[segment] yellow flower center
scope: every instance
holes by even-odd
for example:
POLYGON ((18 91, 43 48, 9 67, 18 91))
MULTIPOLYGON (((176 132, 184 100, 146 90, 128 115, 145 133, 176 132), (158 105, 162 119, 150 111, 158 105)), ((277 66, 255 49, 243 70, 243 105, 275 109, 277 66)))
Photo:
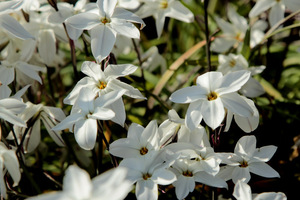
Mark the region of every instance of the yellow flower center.
POLYGON ((243 160, 240 164, 241 169, 242 168, 244 168, 248 167, 248 165, 247 161, 243 160))
POLYGON ((214 100, 218 98, 218 94, 215 92, 210 92, 207 96, 207 100, 210 101, 214 100))
POLYGON ((103 22, 104 26, 106 23, 110 23, 112 21, 108 18, 105 17, 100 20, 102 24, 103 22))
POLYGON ((231 59, 229 63, 230 68, 231 67, 234 67, 236 64, 236 60, 232 59, 231 59))
POLYGON ((147 174, 143 174, 143 179, 146 180, 149 178, 151 178, 151 176, 148 172, 147 174))
POLYGON ((168 0, 162 0, 160 3, 160 8, 165 9, 168 7, 168 0))
POLYGON ((97 85, 100 90, 101 88, 101 90, 106 88, 107 84, 107 83, 103 81, 99 81, 98 85, 97 85))
POLYGON ((147 154, 148 153, 148 149, 146 147, 142 147, 140 150, 140 154, 143 155, 147 154))
POLYGON ((193 173, 187 170, 186 172, 185 170, 182 174, 184 175, 182 176, 191 177, 193 176, 193 173))

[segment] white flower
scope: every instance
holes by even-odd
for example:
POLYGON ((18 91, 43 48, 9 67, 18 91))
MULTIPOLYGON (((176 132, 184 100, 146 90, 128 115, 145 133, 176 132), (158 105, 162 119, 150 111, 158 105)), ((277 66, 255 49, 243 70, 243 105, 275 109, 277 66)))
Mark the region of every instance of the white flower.
POLYGON ((166 120, 159 126, 160 142, 161 145, 165 145, 169 144, 172 140, 173 138, 177 136, 177 141, 180 142, 184 142, 194 144, 200 146, 210 147, 210 143, 209 143, 206 131, 204 127, 200 125, 193 130, 192 131, 187 128, 185 124, 185 120, 179 117, 178 113, 173 109, 168 112, 168 117, 170 118, 166 120))
POLYGON ((6 190, 6 186, 4 178, 5 172, 4 167, 7 169, 10 174, 14 182, 14 186, 18 185, 19 182, 21 178, 21 174, 19 168, 19 164, 18 159, 14 150, 8 150, 6 146, 1 142, 0 143, 0 182, 1 196, 5 198, 7 198, 6 190))
POLYGON ((156 28, 158 37, 160 37, 161 36, 166 17, 170 17, 184 22, 189 23, 194 21, 194 16, 192 12, 187 8, 179 1, 175 0, 142 0, 143 4, 136 14, 142 18, 146 18, 147 17, 152 16, 155 18, 156 24, 156 28))
POLYGON ((114 118, 115 114, 112 110, 105 107, 112 103, 121 97, 125 91, 124 90, 118 91, 113 91, 105 95, 102 95, 95 99, 94 93, 88 88, 82 88, 76 101, 72 108, 70 116, 68 116, 56 126, 51 129, 55 131, 67 129, 67 128, 75 134, 75 138, 80 147, 87 150, 94 148, 96 140, 97 134, 97 120, 108 120, 114 118))
MULTIPOLYGON (((238 50, 241 50, 242 44, 244 40, 248 26, 247 20, 243 17, 238 14, 232 7, 229 7, 228 13, 228 17, 231 23, 228 22, 220 18, 216 18, 216 21, 221 30, 222 30, 223 34, 222 36, 217 38, 212 42, 211 46, 211 50, 217 52, 221 53, 222 52, 228 51, 231 47, 238 48, 238 50)), ((250 35, 250 46, 251 48, 257 45, 262 40, 264 36, 264 32, 263 32, 267 27, 267 23, 264 22, 260 20, 259 20, 252 25, 250 35)))
POLYGON ((162 74, 166 71, 167 67, 167 63, 165 58, 161 55, 160 55, 157 47, 155 46, 153 46, 147 50, 143 55, 142 53, 141 59, 143 62, 141 66, 144 70, 145 69, 150 72, 154 71, 156 68, 160 67, 161 69, 161 74, 162 74))
MULTIPOLYGON (((68 18, 76 14, 82 13, 82 12, 86 11, 87 0, 78 0, 74 6, 72 4, 64 2, 61 2, 57 3, 57 5, 58 11, 52 12, 48 17, 48 22, 56 24, 60 24, 62 23, 68 18)), ((83 31, 83 30, 76 29, 68 24, 66 24, 66 28, 69 36, 71 39, 76 40, 79 38, 83 31)))
POLYGON ((269 16, 268 20, 269 20, 271 27, 272 27, 278 22, 284 18, 284 14, 286 7, 294 12, 300 9, 300 1, 296 0, 258 0, 255 5, 251 10, 249 13, 249 17, 252 18, 259 15, 260 14, 269 9, 270 9, 269 16))
POLYGON ((18 10, 20 10, 23 4, 23 1, 19 0, 13 0, 11 1, 4 1, 0 2, 0 27, 4 29, 8 32, 16 37, 24 40, 29 39, 33 39, 34 37, 24 29, 22 25, 15 19, 11 16, 9 14, 18 10))
POLYGON ((196 169, 199 171, 204 171, 209 174, 214 176, 219 172, 220 168, 219 166, 221 162, 221 160, 214 151, 212 147, 201 147, 197 145, 190 144, 190 143, 179 142, 177 143, 173 143, 166 146, 165 148, 169 150, 175 154, 179 154, 182 158, 188 159, 192 159, 193 160, 189 163, 194 165, 195 171, 196 169))
POLYGON ((135 123, 131 124, 128 131, 128 135, 127 138, 119 139, 110 144, 110 150, 109 150, 112 155, 117 156, 123 158, 137 158, 146 155, 152 151, 156 151, 160 149, 159 143, 159 139, 157 122, 154 120, 148 124, 146 128, 143 128, 142 126, 135 123))
POLYGON ((274 192, 267 192, 261 193, 257 195, 251 194, 251 190, 250 186, 246 183, 240 180, 235 184, 233 195, 237 200, 277 200, 287 200, 287 198, 285 194, 281 192, 276 193, 274 192))
POLYGON ((224 153, 222 157, 223 157, 222 162, 228 165, 222 167, 220 172, 218 175, 226 180, 226 181, 231 179, 235 184, 239 179, 246 183, 248 183, 250 179, 250 172, 268 178, 279 177, 279 174, 271 167, 265 163, 269 161, 277 149, 278 148, 272 145, 266 146, 260 148, 256 148, 256 140, 255 136, 251 135, 252 136, 243 136, 237 143, 234 150, 234 153, 224 153))
POLYGON ((203 117, 205 123, 213 129, 216 129, 222 122, 225 116, 225 108, 237 114, 245 117, 249 117, 253 114, 253 110, 237 92, 248 80, 250 76, 250 72, 245 71, 241 71, 233 72, 223 76, 221 72, 208 72, 198 77, 196 83, 198 85, 180 89, 176 91, 171 95, 170 100, 176 103, 190 103, 186 115, 185 122, 188 128, 192 130, 199 125, 203 117))
POLYGON ((17 99, 13 98, 2 98, 4 99, 0 99, 0 119, 7 121, 12 124, 23 127, 26 127, 26 125, 24 121, 17 116, 15 115, 19 114, 25 109, 26 105, 21 101, 17 99))
MULTIPOLYGON (((242 70, 246 70, 250 71, 252 76, 261 73, 265 68, 265 66, 251 67, 249 67, 248 63, 245 58, 241 55, 229 54, 228 56, 220 54, 219 54, 218 58, 219 62, 219 65, 217 71, 221 71, 224 75, 231 72, 242 70)), ((260 96, 261 95, 265 92, 264 89, 259 82, 255 79, 251 77, 250 77, 248 81, 242 87, 239 91, 242 94, 246 96, 251 98, 260 96)))
MULTIPOLYGON (((126 76, 134 72, 138 67, 128 64, 118 65, 108 65, 102 72, 101 66, 93 62, 86 61, 82 64, 81 71, 88 76, 85 77, 78 82, 74 88, 64 100, 64 104, 73 104, 78 97, 79 91, 83 88, 89 88, 94 92, 94 97, 103 95, 111 91, 116 91, 125 90, 124 94, 130 97, 144 99, 143 95, 141 94, 139 90, 117 79, 120 77, 126 76)), ((114 103, 109 106, 115 113, 119 113, 111 120, 123 126, 126 118, 125 108, 121 97, 114 102, 114 103)))
POLYGON ((33 197, 27 199, 30 200, 88 200, 101 200, 105 199, 116 200, 120 200, 124 199, 131 190, 132 187, 130 181, 126 180, 127 170, 124 168, 119 167, 108 171, 102 174, 95 177, 91 180, 88 173, 75 165, 71 165, 66 171, 63 181, 63 191, 51 193, 44 194, 33 197))
MULTIPOLYGON (((41 121, 42 121, 46 129, 56 144, 60 146, 64 146, 64 142, 61 136, 61 131, 55 131, 51 130, 53 127, 65 118, 65 114, 60 108, 45 106, 41 104, 35 105, 30 102, 26 102, 26 109, 18 116, 24 121, 31 124, 25 138, 23 145, 25 152, 31 152, 39 145, 41 138, 41 121)), ((16 135, 20 142, 24 136, 25 131, 27 128, 20 127, 14 126, 14 130, 16 135)), ((14 138, 11 132, 7 138, 13 140, 14 138)))
POLYGON ((76 29, 83 30, 90 30, 91 40, 91 49, 94 56, 98 62, 101 62, 104 58, 108 56, 112 49, 116 40, 116 35, 121 34, 126 36, 130 38, 134 38, 139 39, 140 35, 139 31, 131 22, 139 23, 144 27, 144 22, 138 17, 132 13, 122 8, 116 7, 117 0, 97 0, 96 4, 96 8, 87 12, 78 14, 67 19, 65 22, 76 29))
POLYGON ((203 183, 204 184, 215 187, 223 188, 227 188, 227 185, 225 181, 216 176, 211 175, 207 173, 204 171, 199 170, 197 166, 195 164, 194 166, 194 161, 183 159, 177 159, 170 169, 176 174, 177 179, 173 184, 175 187, 175 192, 178 199, 184 199, 189 193, 190 192, 194 191, 195 186, 195 182, 203 183))
MULTIPOLYGON (((16 78, 15 73, 17 73, 17 79, 20 83, 20 84, 24 82, 26 83, 28 78, 31 79, 35 80, 42 84, 42 81, 38 73, 41 72, 46 72, 46 68, 43 68, 39 66, 33 65, 18 59, 19 54, 13 54, 8 60, 4 60, 0 62, 0 80, 4 80, 2 81, 6 83, 4 84, 9 84, 16 78)), ((12 54, 14 53, 8 52, 12 54)))
POLYGON ((172 183, 177 179, 174 173, 167 169, 173 161, 174 158, 171 158, 171 160, 165 159, 167 154, 162 150, 160 151, 153 151, 145 156, 140 158, 127 158, 121 161, 120 166, 128 168, 128 179, 132 181, 132 183, 136 183, 136 188, 135 193, 138 200, 150 199, 153 200, 158 199, 158 184, 163 185, 167 185, 172 183))

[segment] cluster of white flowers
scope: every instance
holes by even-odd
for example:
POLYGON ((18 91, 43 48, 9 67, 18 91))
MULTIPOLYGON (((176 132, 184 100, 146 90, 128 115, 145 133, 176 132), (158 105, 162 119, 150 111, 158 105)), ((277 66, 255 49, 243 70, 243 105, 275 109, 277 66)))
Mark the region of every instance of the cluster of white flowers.
MULTIPOLYGON (((154 16, 158 38, 162 35, 166 16, 187 23, 194 22, 194 14, 178 0, 98 0, 93 3, 86 0, 78 0, 75 5, 63 2, 36 0, 13 0, 0 2, 0 43, 1 47, 0 62, 0 111, 1 125, 12 128, 0 144, 0 180, 1 196, 7 199, 7 170, 16 186, 22 177, 19 162, 25 162, 23 155, 35 151, 41 141, 41 121, 54 142, 61 147, 66 145, 62 135, 63 131, 73 132, 76 141, 83 150, 94 150, 99 134, 103 134, 102 122, 108 119, 126 129, 126 111, 122 95, 138 101, 147 100, 140 90, 123 81, 123 77, 132 75, 139 68, 131 64, 110 64, 110 54, 122 39, 140 39, 140 31, 145 25, 143 18, 154 16), (43 105, 42 98, 51 98, 49 94, 38 94, 37 89, 47 81, 51 83, 51 77, 44 78, 50 69, 59 70, 59 66, 64 63, 64 53, 58 48, 60 43, 70 44, 71 48, 82 50, 81 37, 89 46, 95 61, 84 61, 81 66, 81 71, 84 76, 64 98, 63 103, 73 106, 68 115, 54 103, 52 106, 43 105), (29 99, 21 98, 31 85, 31 91, 38 96, 37 104, 33 103, 29 99), (15 94, 11 96, 12 88, 15 94)), ((271 159, 277 148, 273 145, 256 148, 256 138, 253 134, 241 137, 237 143, 233 153, 215 152, 208 136, 208 129, 214 131, 225 123, 225 131, 229 131, 233 116, 238 126, 247 134, 253 131, 259 126, 259 112, 251 98, 259 97, 265 90, 253 76, 262 72, 266 66, 249 66, 248 62, 240 53, 249 25, 246 19, 238 14, 233 7, 229 7, 228 16, 230 23, 218 17, 214 20, 223 32, 223 37, 216 38, 212 43, 211 50, 220 53, 218 70, 204 73, 198 76, 195 85, 182 88, 173 92, 169 98, 173 103, 189 104, 184 119, 180 117, 173 108, 169 111, 167 120, 160 124, 155 120, 151 120, 146 127, 136 123, 131 123, 128 128, 127 138, 117 139, 109 145, 109 154, 123 159, 117 168, 91 178, 87 172, 74 165, 68 166, 63 181, 63 191, 27 198, 33 200, 54 199, 124 199, 135 185, 135 194, 137 199, 158 199, 160 185, 173 185, 177 199, 184 199, 194 190, 197 183, 219 188, 228 188, 227 181, 231 180, 235 184, 233 196, 238 199, 252 199, 251 189, 248 183, 251 177, 250 172, 266 178, 281 177, 278 173, 266 163, 271 159), (237 54, 225 53, 232 48, 237 48, 237 54)), ((293 10, 299 5, 298 1, 259 0, 248 15, 253 18, 271 7, 269 21, 272 26, 281 19, 285 6, 293 10)), ((166 70, 166 62, 155 46, 140 57, 143 61, 142 70, 152 71, 158 66, 162 65, 162 72, 166 70)), ((268 23, 258 20, 251 27, 249 44, 251 48, 262 41, 268 23)), ((261 193, 253 199, 287 199, 283 193, 261 193)))

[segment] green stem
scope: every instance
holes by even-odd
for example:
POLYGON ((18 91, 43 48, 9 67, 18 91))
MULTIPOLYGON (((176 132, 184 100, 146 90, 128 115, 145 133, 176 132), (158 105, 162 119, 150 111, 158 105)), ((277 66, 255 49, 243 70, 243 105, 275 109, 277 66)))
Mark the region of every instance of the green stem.
POLYGON ((208 70, 211 71, 211 67, 210 50, 210 38, 209 34, 208 19, 208 13, 207 11, 209 0, 204 0, 204 14, 205 28, 206 44, 206 50, 207 60, 208 70))

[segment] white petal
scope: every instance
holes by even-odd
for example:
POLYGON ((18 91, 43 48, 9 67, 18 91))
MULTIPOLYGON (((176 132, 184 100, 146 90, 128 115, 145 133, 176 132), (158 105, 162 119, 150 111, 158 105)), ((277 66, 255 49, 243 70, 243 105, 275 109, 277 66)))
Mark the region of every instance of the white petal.
POLYGON ((224 37, 226 38, 217 38, 212 42, 211 46, 211 50, 215 52, 222 53, 227 51, 232 47, 234 46, 237 41, 233 38, 228 38, 224 37))
POLYGON ((45 64, 51 66, 54 62, 54 60, 56 52, 56 39, 53 30, 48 29, 44 29, 39 31, 39 37, 38 50, 41 57, 45 64))
POLYGON ((41 140, 41 132, 40 119, 37 119, 33 125, 29 130, 26 136, 26 141, 24 142, 24 146, 25 152, 29 152, 27 153, 34 151, 38 146, 41 140))
POLYGON ((202 101, 200 100, 198 101, 192 102, 189 106, 187 112, 186 111, 185 123, 187 127, 191 130, 193 130, 197 127, 198 127, 202 119, 202 111, 201 113, 202 101))
POLYGON ((230 93, 232 94, 225 94, 220 97, 221 100, 225 108, 226 108, 235 114, 245 117, 251 117, 254 115, 254 111, 253 110, 250 106, 239 94, 235 93, 230 93))
POLYGON ((97 5, 99 9, 100 15, 101 13, 102 17, 105 17, 106 16, 110 18, 113 15, 115 7, 117 3, 117 0, 98 0, 97 3, 97 5))
POLYGON ((167 9, 165 15, 166 16, 177 19, 178 20, 188 23, 192 22, 194 21, 194 17, 193 13, 180 2, 178 1, 174 1, 170 4, 172 5, 169 5, 170 9, 167 9))
POLYGON ((117 33, 129 38, 133 38, 138 39, 140 38, 140 33, 136 26, 131 23, 127 22, 124 20, 120 20, 114 19, 110 24, 113 30, 117 32, 117 33))
POLYGON ((300 9, 300 2, 297 0, 288 0, 283 2, 285 3, 285 4, 287 8, 293 11, 294 12, 295 12, 300 9))
MULTIPOLYGON (((36 70, 36 66, 31 65, 24 62, 17 62, 16 66, 18 69, 19 70, 26 75, 31 78, 37 81, 41 84, 42 84, 42 81, 39 75, 36 70)), ((44 68, 40 68, 40 71, 44 70, 44 68)))
POLYGON ((12 113, 8 110, 4 108, 0 107, 0 118, 1 118, 15 125, 22 127, 26 127, 26 125, 24 121, 12 113))
POLYGON ((107 93, 103 95, 101 95, 97 98, 96 98, 94 103, 95 107, 106 107, 118 100, 121 99, 122 96, 125 92, 125 90, 118 90, 116 91, 112 91, 107 93))
POLYGON ((151 180, 145 180, 147 181, 142 180, 140 181, 138 181, 136 185, 136 191, 135 191, 137 199, 139 200, 152 199, 158 199, 158 188, 157 184, 156 184, 151 180))
POLYGON ((217 98, 217 99, 210 101, 204 101, 202 106, 201 109, 202 115, 205 122, 205 123, 213 129, 216 129, 222 122, 225 116, 225 112, 223 104, 220 98, 217 98))
POLYGON ((237 200, 252 200, 252 195, 250 186, 246 183, 242 181, 238 181, 235 185, 233 195, 237 200))
POLYGON ((82 114, 78 113, 73 113, 75 114, 72 114, 68 116, 62 121, 54 127, 51 129, 55 131, 63 130, 69 128, 71 132, 74 129, 70 128, 73 127, 73 126, 77 121, 82 120, 83 117, 82 114))
POLYGON ((248 183, 251 177, 250 175, 249 168, 249 167, 244 168, 242 167, 235 167, 232 174, 232 181, 235 183, 237 183, 238 180, 240 180, 246 183, 248 183))
POLYGON ((284 18, 285 6, 283 3, 276 3, 271 9, 269 14, 269 18, 270 26, 272 27, 278 22, 284 18))
POLYGON ((122 98, 117 99, 115 102, 114 102, 107 106, 107 108, 109 108, 115 112, 116 113, 114 117, 111 120, 116 123, 122 126, 123 128, 126 118, 126 114, 124 104, 122 98))
POLYGON ((26 106, 26 104, 25 104, 21 101, 17 99, 13 98, 10 97, 10 98, 1 99, 0 102, 0 106, 4 107, 6 109, 15 114, 19 114, 24 111, 24 110, 26 106))
POLYGON ((157 32, 157 36, 160 37, 162 33, 165 21, 165 17, 166 17, 164 13, 165 12, 159 11, 156 14, 155 16, 154 14, 156 27, 157 32))
POLYGON ((220 82, 222 80, 223 76, 221 72, 208 72, 198 77, 197 78, 196 82, 198 86, 200 86, 202 90, 206 91, 206 94, 208 94, 216 89, 212 86, 220 82))
POLYGON ((5 66, 1 66, 0 64, 0 79, 2 84, 7 85, 8 85, 13 82, 13 81, 15 77, 15 69, 13 67, 9 67, 9 68, 5 66))
POLYGON ((201 87, 197 86, 190 86, 192 87, 188 87, 180 89, 176 91, 170 96, 170 100, 173 102, 178 103, 190 103, 200 99, 206 99, 206 95, 207 93, 205 89, 204 91, 201 87))
POLYGON ((67 19, 66 20, 65 22, 76 29, 83 30, 89 30, 100 24, 100 19, 99 15, 92 13, 88 13, 89 12, 85 13, 81 13, 71 17, 67 19))
POLYGON ((81 71, 88 76, 92 78, 97 81, 104 81, 106 78, 106 76, 102 70, 100 65, 96 63, 88 61, 84 61, 81 67, 81 71))
POLYGON ((52 120, 49 119, 46 115, 42 113, 41 116, 41 120, 42 120, 45 127, 47 131, 56 144, 60 146, 65 146, 64 140, 63 139, 61 135, 61 131, 53 131, 52 128, 57 124, 54 124, 52 120))
POLYGON ((107 120, 112 119, 115 115, 115 114, 111 109, 105 108, 97 107, 92 115, 88 116, 93 119, 107 120))
POLYGON ((123 77, 131 74, 135 72, 136 71, 138 67, 135 66, 131 64, 121 64, 119 65, 109 65, 105 68, 104 72, 107 77, 114 78, 123 77))
POLYGON ((252 156, 256 149, 256 137, 253 135, 247 135, 249 136, 244 136, 240 138, 236 144, 234 151, 234 153, 239 155, 246 156, 252 156))
POLYGON ((272 145, 268 145, 270 146, 266 146, 259 148, 256 149, 252 156, 253 156, 253 158, 258 160, 262 162, 268 162, 272 157, 276 151, 277 149, 277 147, 272 145))
POLYGON ((271 0, 261 0, 257 1, 255 5, 251 10, 249 14, 250 19, 251 18, 257 16, 268 9, 272 7, 273 7, 276 2, 277 1, 271 0))
POLYGON ((281 192, 276 193, 274 192, 266 192, 259 194, 253 199, 256 200, 287 200, 287 198, 285 194, 281 192))
POLYGON ((243 86, 242 87, 239 91, 244 95, 251 98, 257 97, 265 93, 265 91, 261 84, 256 80, 254 78, 250 78, 247 83, 243 86))
POLYGON ((99 63, 100 62, 104 59, 104 58, 108 56, 112 49, 115 43, 116 39, 116 33, 109 28, 105 25, 99 25, 95 27, 90 31, 91 39, 91 47, 93 55, 99 63))
MULTIPOLYGON (((129 22, 138 23, 142 26, 141 27, 140 29, 141 29, 146 26, 146 25, 142 19, 138 16, 137 15, 122 8, 118 7, 117 8, 116 6, 115 11, 112 17, 114 18, 123 19, 129 22)), ((134 0, 134 2, 138 2, 136 1, 134 0)), ((120 1, 119 4, 120 6, 120 1)))
POLYGON ((174 183, 173 184, 175 187, 175 192, 178 199, 184 199, 189 193, 190 192, 194 191, 195 185, 195 183, 194 178, 190 177, 185 177, 181 175, 177 178, 179 179, 174 183))
POLYGON ((19 24, 19 22, 9 15, 7 14, 3 14, 1 15, 0 16, 0 27, 4 28, 7 31, 16 37, 24 40, 29 39, 34 39, 34 37, 28 32, 24 29, 22 25, 19 24))
POLYGON ((217 176, 214 176, 207 173, 203 171, 202 171, 195 174, 194 173, 194 178, 196 182, 198 182, 211 186, 221 188, 226 188, 228 187, 226 182, 222 179, 217 176))
POLYGON ((94 102, 93 102, 96 95, 90 88, 86 87, 85 87, 80 90, 80 91, 77 99, 74 105, 78 106, 83 112, 83 113, 87 114, 90 113, 94 111, 94 102))
POLYGON ((263 177, 270 178, 278 177, 279 178, 280 176, 277 171, 276 171, 271 167, 267 164, 262 162, 254 162, 250 164, 249 165, 249 171, 255 174, 259 175, 263 177))
POLYGON ((97 124, 96 120, 92 119, 85 119, 87 120, 83 120, 76 122, 74 130, 75 138, 80 147, 86 150, 90 150, 94 148, 96 142, 97 132, 97 124))
MULTIPOLYGON (((249 79, 251 74, 249 71, 243 70, 238 70, 240 71, 232 72, 231 72, 227 74, 221 79, 221 83, 218 83, 218 89, 215 90, 219 95, 235 92, 241 88, 248 80, 249 79)), ((214 90, 215 89, 211 90, 214 91, 214 90)))
POLYGON ((157 184, 162 185, 168 185, 172 183, 176 180, 176 175, 172 172, 169 170, 161 168, 158 169, 153 172, 151 179, 157 183, 157 184))
POLYGON ((140 146, 138 141, 132 140, 126 138, 122 138, 120 139, 119 139, 110 144, 110 148, 109 152, 113 155, 122 158, 137 158, 137 157, 141 156, 140 151, 140 146))
POLYGON ((225 132, 227 132, 229 130, 233 117, 233 113, 229 110, 227 110, 226 121, 226 125, 224 131, 225 132))
POLYGON ((83 30, 79 29, 77 29, 71 26, 70 24, 66 23, 66 27, 67 31, 68 34, 71 39, 76 41, 76 39, 77 41, 83 32, 83 30))
POLYGON ((145 99, 145 98, 138 89, 137 89, 126 83, 119 81, 121 80, 115 79, 113 79, 109 82, 112 89, 117 90, 119 91, 124 90, 124 94, 132 98, 145 99))
POLYGON ((14 186, 18 185, 19 182, 21 178, 21 172, 20 174, 19 163, 16 154, 13 150, 8 150, 4 152, 6 153, 1 154, 4 160, 4 164, 9 173, 13 179, 14 183, 14 186))
POLYGON ((64 177, 63 182, 63 186, 64 192, 68 193, 69 195, 68 196, 72 197, 75 199, 87 199, 89 198, 92 191, 92 186, 90 178, 88 173, 82 169, 81 169, 75 165, 70 165, 66 171, 66 175, 64 177))

